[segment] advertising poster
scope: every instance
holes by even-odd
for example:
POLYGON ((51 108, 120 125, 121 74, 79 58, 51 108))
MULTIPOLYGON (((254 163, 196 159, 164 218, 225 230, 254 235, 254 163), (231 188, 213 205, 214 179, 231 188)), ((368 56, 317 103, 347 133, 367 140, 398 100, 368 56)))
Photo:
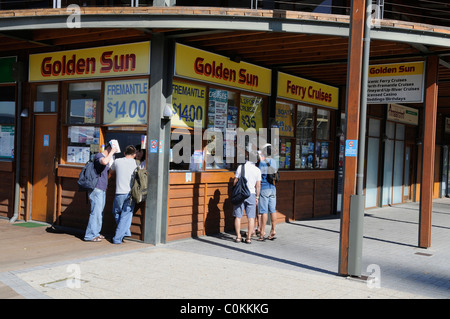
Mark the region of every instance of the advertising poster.
POLYGON ((228 105, 228 92, 224 90, 210 89, 209 97, 208 118, 208 128, 215 128, 222 131, 227 127, 228 105))
POLYGON ((129 125, 145 125, 147 122, 148 96, 148 79, 134 79, 130 80, 112 81, 105 82, 104 109, 104 123, 118 125, 124 124, 129 125))
POLYGON ((172 107, 172 111, 174 115, 171 120, 171 127, 194 127, 195 121, 201 121, 201 127, 204 128, 205 124, 206 87, 180 82, 174 81, 173 84, 172 107))
POLYGON ((262 98, 258 97, 241 95, 240 104, 240 115, 239 126, 245 130, 249 128, 253 128, 257 130, 263 127, 262 118, 262 98))
POLYGON ((277 102, 276 105, 276 111, 275 122, 279 129, 279 133, 281 137, 282 136, 293 137, 294 135, 293 121, 292 120, 293 113, 291 110, 291 106, 288 104, 277 102))
POLYGON ((14 126, 8 125, 0 125, 0 158, 7 159, 12 159, 14 156, 14 126))

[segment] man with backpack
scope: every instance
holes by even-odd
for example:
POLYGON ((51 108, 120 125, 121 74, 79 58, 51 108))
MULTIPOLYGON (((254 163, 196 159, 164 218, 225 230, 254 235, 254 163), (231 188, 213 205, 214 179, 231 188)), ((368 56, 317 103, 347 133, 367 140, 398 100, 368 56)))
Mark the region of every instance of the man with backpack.
POLYGON ((125 153, 124 152, 125 157, 115 160, 112 168, 116 173, 116 190, 113 205, 113 214, 117 225, 115 234, 112 240, 113 244, 121 244, 124 237, 131 236, 130 228, 132 220, 135 203, 136 202, 132 199, 131 192, 132 183, 137 163, 135 159, 136 155, 136 148, 132 145, 126 146, 125 153))
POLYGON ((237 184, 242 175, 247 184, 250 196, 240 203, 233 203, 233 215, 235 218, 235 224, 236 236, 235 242, 242 242, 240 231, 241 227, 241 220, 245 211, 248 221, 248 228, 247 237, 244 243, 251 244, 251 236, 254 232, 254 228, 256 215, 256 208, 258 204, 260 190, 261 176, 261 171, 250 159, 249 152, 246 151, 247 160, 245 164, 241 164, 237 169, 235 173, 235 177, 233 187, 237 184))
POLYGON ((88 225, 85 232, 84 241, 100 242, 104 238, 100 233, 102 227, 103 215, 103 211, 105 206, 106 194, 108 183, 108 175, 110 167, 110 163, 113 159, 113 155, 119 150, 110 140, 104 151, 96 154, 94 158, 94 168, 98 175, 98 179, 95 188, 89 191, 88 195, 90 202, 91 210, 88 225))
POLYGON ((264 239, 274 240, 276 234, 275 230, 276 220, 276 184, 278 177, 277 173, 278 169, 277 161, 271 157, 272 153, 271 144, 267 144, 263 146, 258 167, 261 171, 261 186, 259 206, 260 225, 259 234, 259 241, 266 240, 264 239), (269 213, 271 217, 271 229, 270 234, 266 239, 265 235, 265 228, 268 218, 269 213))

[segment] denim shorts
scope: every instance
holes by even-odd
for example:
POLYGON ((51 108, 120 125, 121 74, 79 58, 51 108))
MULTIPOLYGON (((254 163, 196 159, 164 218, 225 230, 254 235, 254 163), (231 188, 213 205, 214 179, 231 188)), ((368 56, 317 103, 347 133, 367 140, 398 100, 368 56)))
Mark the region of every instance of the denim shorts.
POLYGON ((260 193, 259 206, 259 213, 261 214, 274 213, 276 212, 276 189, 274 188, 270 188, 266 189, 262 189, 260 193))
POLYGON ((256 218, 256 196, 255 194, 251 194, 251 196, 244 201, 241 205, 234 206, 233 212, 233 216, 238 218, 242 218, 245 210, 245 211, 247 218, 256 218))

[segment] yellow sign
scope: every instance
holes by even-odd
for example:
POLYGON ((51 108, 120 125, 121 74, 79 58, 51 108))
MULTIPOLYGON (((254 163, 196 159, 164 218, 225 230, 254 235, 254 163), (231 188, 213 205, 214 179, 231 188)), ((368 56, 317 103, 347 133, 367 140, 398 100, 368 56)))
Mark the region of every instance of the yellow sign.
POLYGON ((205 111, 206 91, 205 87, 174 81, 173 82, 172 111, 174 115, 171 120, 171 126, 188 127, 194 127, 194 121, 201 121, 203 129, 205 121, 205 111))
POLYGON ((422 75, 424 71, 424 62, 411 62, 407 63, 385 64, 373 65, 369 66, 369 77, 384 77, 410 75, 422 75))
POLYGON ((42 81, 50 81, 105 77, 150 74, 150 42, 137 43, 118 45, 76 50, 36 54, 30 55, 29 82, 42 81))
POLYGON ((299 101, 321 106, 329 107, 337 109, 339 100, 338 98, 339 92, 338 88, 301 78, 293 76, 280 72, 278 74, 278 96, 292 100, 299 101))
POLYGON ((238 63, 232 61, 226 57, 190 47, 177 43, 176 48, 176 56, 175 75, 179 76, 217 84, 259 93, 270 95, 271 91, 271 70, 247 63, 243 62, 238 63))
POLYGON ((291 109, 291 105, 279 102, 277 102, 276 105, 276 110, 275 119, 277 127, 279 128, 279 132, 280 136, 284 136, 293 137, 294 135, 294 128, 292 124, 293 123, 292 119, 293 115, 293 113, 291 109))
POLYGON ((262 117, 263 119, 262 112, 262 106, 263 108, 262 98, 258 97, 241 95, 240 104, 240 122, 239 126, 245 130, 249 128, 254 128, 257 132, 261 128, 263 128, 262 117))

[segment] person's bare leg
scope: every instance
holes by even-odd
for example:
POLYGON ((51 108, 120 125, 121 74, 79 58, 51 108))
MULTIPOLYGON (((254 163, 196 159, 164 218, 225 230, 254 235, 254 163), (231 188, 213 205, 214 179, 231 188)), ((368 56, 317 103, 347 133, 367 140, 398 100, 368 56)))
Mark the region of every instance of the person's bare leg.
POLYGON ((251 241, 251 235, 253 234, 255 222, 255 218, 249 218, 248 221, 248 229, 246 241, 248 243, 252 242, 251 241))
POLYGON ((275 239, 276 232, 275 229, 277 218, 277 217, 276 213, 271 213, 271 229, 269 237, 271 240, 275 239))
POLYGON ((260 240, 264 239, 265 233, 265 227, 267 223, 268 218, 267 214, 261 214, 261 220, 260 233, 259 238, 260 240))
POLYGON ((240 232, 241 224, 241 218, 235 217, 235 225, 236 237, 236 241, 240 241, 242 240, 240 232))

